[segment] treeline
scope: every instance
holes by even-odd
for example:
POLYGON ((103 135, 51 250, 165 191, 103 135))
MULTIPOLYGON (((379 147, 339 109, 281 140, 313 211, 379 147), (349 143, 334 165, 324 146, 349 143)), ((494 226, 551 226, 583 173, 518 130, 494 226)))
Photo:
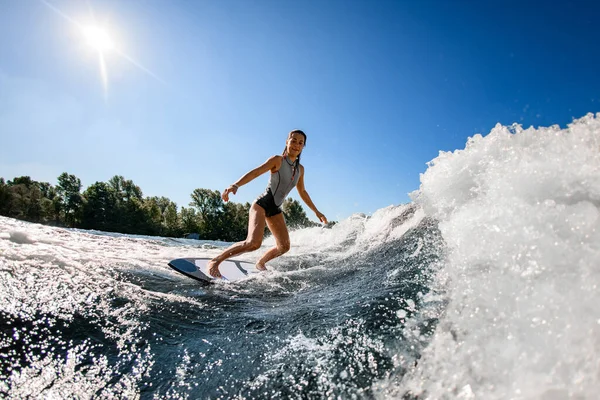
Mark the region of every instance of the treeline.
MULTIPOLYGON (((198 188, 193 191, 189 206, 178 209, 177 204, 165 197, 145 197, 139 186, 121 176, 115 176, 106 182, 96 182, 83 191, 80 179, 67 173, 63 173, 58 178, 56 187, 46 182, 38 182, 25 175, 5 182, 4 178, 0 178, 0 215, 33 222, 62 226, 132 234, 180 237, 190 233, 198 233, 200 238, 205 240, 240 241, 246 238, 250 203, 223 202, 219 191, 198 188)), ((289 228, 309 227, 317 225, 308 219, 300 203, 288 197, 282 207, 289 228)))

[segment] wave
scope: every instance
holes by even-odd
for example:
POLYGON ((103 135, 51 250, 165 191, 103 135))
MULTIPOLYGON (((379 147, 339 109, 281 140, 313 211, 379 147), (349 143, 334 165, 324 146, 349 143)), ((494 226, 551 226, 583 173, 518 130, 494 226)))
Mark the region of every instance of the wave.
POLYGON ((597 300, 600 271, 600 114, 589 114, 563 129, 557 126, 525 129, 518 125, 506 126, 497 125, 487 136, 475 135, 463 150, 440 154, 423 174, 419 191, 412 194, 414 200, 429 217, 436 219, 447 248, 446 265, 437 277, 438 285, 444 288, 448 304, 432 338, 418 365, 401 383, 390 383, 382 393, 409 393, 428 398, 451 398, 522 399, 594 398, 600 389, 600 307, 597 300))

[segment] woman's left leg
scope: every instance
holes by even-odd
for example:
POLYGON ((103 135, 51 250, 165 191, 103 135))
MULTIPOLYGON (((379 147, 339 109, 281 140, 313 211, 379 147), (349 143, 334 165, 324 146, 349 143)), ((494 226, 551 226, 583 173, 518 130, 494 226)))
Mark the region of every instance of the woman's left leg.
POLYGON ((276 242, 276 246, 268 250, 260 259, 256 264, 257 269, 262 270, 266 270, 265 264, 269 261, 289 251, 290 247, 290 242, 289 233, 284 218, 283 213, 279 213, 279 214, 266 218, 266 222, 269 229, 272 233, 276 242))
POLYGON ((208 263, 209 274, 213 277, 220 279, 221 275, 218 268, 220 263, 229 258, 246 252, 257 250, 261 245, 263 239, 265 224, 265 211, 262 207, 255 203, 251 207, 249 213, 248 233, 245 241, 236 243, 214 258, 208 263))

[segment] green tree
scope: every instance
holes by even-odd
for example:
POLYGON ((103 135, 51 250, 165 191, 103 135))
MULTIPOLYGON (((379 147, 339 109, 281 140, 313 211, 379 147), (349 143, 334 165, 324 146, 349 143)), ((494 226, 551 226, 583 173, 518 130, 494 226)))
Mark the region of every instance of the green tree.
POLYGON ((228 241, 240 241, 245 239, 247 235, 249 212, 251 205, 250 203, 241 204, 232 202, 224 203, 223 211, 219 226, 219 236, 221 240, 228 241))
POLYGON ((163 216, 164 220, 164 224, 166 231, 166 235, 169 236, 179 237, 183 234, 181 226, 181 221, 178 215, 177 210, 177 206, 175 203, 171 202, 164 211, 163 216))
POLYGON ((136 197, 131 197, 122 206, 123 213, 122 214, 122 223, 120 232, 127 233, 151 234, 152 226, 151 218, 149 215, 150 210, 146 208, 143 200, 140 200, 136 197))
POLYGON ((180 212, 180 216, 181 226, 185 234, 195 233, 199 233, 199 228, 198 221, 195 209, 191 207, 189 208, 182 207, 180 212))
POLYGON ((38 186, 33 185, 29 186, 22 184, 11 185, 12 199, 12 211, 10 216, 16 218, 34 222, 39 222, 42 214, 40 202, 42 196, 38 186))
POLYGON ((115 175, 108 181, 108 185, 112 190, 114 194, 116 199, 119 203, 123 201, 124 199, 124 192, 123 188, 125 179, 124 178, 124 177, 119 175, 115 175))
POLYGON ((0 215, 8 216, 11 207, 12 199, 12 195, 8 186, 5 182, 4 178, 0 178, 0 215))
POLYGON ((128 201, 134 199, 141 200, 139 201, 143 200, 143 193, 140 187, 135 184, 132 180, 125 180, 123 184, 123 190, 125 195, 125 199, 128 201))
POLYGON ((29 202, 29 190, 26 185, 20 184, 14 185, 10 180, 7 185, 10 193, 10 202, 8 205, 7 216, 14 218, 21 219, 26 219, 27 210, 29 202))
POLYGON ((9 185, 14 186, 19 185, 23 185, 28 188, 35 184, 35 180, 34 182, 29 176, 20 176, 22 177, 17 177, 15 178, 11 181, 9 181, 9 185))
POLYGON ((113 190, 119 203, 123 203, 128 201, 132 199, 143 200, 143 194, 141 188, 133 183, 133 181, 125 179, 122 175, 114 175, 108 182, 108 184, 113 190))
POLYGON ((163 223, 163 217, 160 205, 159 204, 159 199, 156 197, 151 197, 145 199, 143 203, 143 207, 145 215, 145 219, 144 223, 146 230, 145 234, 160 235, 164 235, 163 223))
POLYGON ((108 185, 113 192, 116 199, 115 222, 113 229, 116 231, 126 233, 148 233, 152 225, 146 218, 148 210, 144 207, 143 194, 141 188, 134 184, 132 180, 128 180, 120 175, 115 175, 108 181, 108 185))
POLYGON ((41 201, 41 205, 46 221, 52 220, 55 224, 60 223, 60 213, 61 207, 60 202, 60 198, 57 193, 57 190, 50 184, 46 182, 40 182, 39 185, 43 198, 41 201))
POLYGON ((223 211, 223 202, 219 191, 214 191, 207 189, 195 189, 191 195, 192 201, 189 205, 196 208, 198 217, 199 233, 203 239, 210 239, 214 240, 218 239, 219 229, 219 219, 223 211))
POLYGON ((10 200, 7 206, 7 216, 34 222, 45 222, 46 218, 44 211, 43 204, 44 197, 40 187, 40 183, 33 180, 28 176, 22 176, 9 181, 7 185, 10 200))
POLYGON ((155 196, 144 199, 147 205, 151 210, 150 215, 154 222, 156 232, 163 236, 179 236, 181 233, 178 228, 177 205, 166 197, 159 197, 155 196), (157 210, 153 210, 156 205, 157 210))
POLYGON ((83 199, 80 192, 82 187, 80 179, 65 172, 58 177, 58 184, 56 188, 56 192, 60 198, 60 203, 64 218, 64 223, 68 226, 75 226, 79 219, 83 205, 83 199))
POLYGON ((96 182, 87 188, 83 195, 85 199, 82 216, 81 226, 85 229, 94 229, 106 231, 115 231, 116 223, 117 211, 116 207, 117 201, 114 191, 109 185, 103 182, 96 182))
POLYGON ((301 228, 315 226, 316 224, 309 220, 300 202, 291 198, 287 198, 282 205, 282 209, 286 220, 287 225, 292 229, 296 229, 301 228))
POLYGON ((146 199, 152 199, 158 206, 160 210, 161 214, 163 214, 166 210, 173 202, 168 198, 163 196, 159 197, 158 196, 154 196, 146 199))

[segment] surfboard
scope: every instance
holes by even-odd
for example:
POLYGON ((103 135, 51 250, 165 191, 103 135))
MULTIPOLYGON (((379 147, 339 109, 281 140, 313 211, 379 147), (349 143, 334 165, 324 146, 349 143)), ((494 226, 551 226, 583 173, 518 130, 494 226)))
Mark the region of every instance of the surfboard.
MULTIPOLYGON (((181 258, 170 261, 168 265, 176 271, 189 277, 206 283, 218 280, 217 278, 213 278, 208 272, 207 264, 212 259, 208 258, 181 258)), ((251 274, 260 272, 255 267, 253 263, 235 260, 226 260, 219 265, 220 272, 224 279, 230 281, 237 281, 246 277, 251 274)))

